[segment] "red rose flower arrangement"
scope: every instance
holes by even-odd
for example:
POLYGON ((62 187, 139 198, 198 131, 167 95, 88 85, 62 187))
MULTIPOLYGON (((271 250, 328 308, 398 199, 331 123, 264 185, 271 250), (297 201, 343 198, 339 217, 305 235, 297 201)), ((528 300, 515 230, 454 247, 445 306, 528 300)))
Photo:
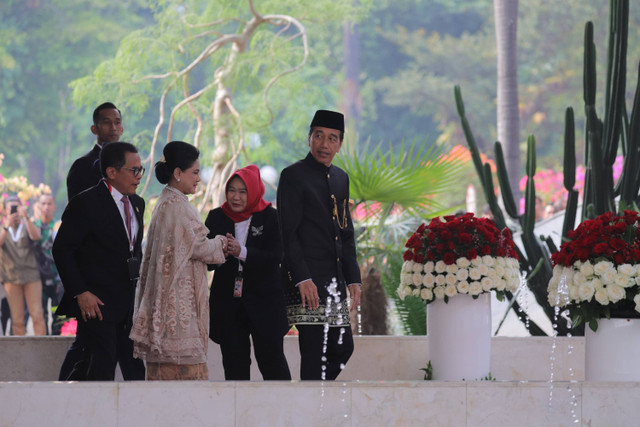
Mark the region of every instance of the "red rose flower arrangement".
POLYGON ((637 317, 640 312, 640 229, 640 215, 633 211, 624 211, 621 216, 608 211, 592 220, 583 221, 575 230, 568 233, 569 240, 561 245, 560 250, 552 255, 553 274, 548 285, 548 299, 551 306, 568 307, 574 326, 586 321, 592 330, 597 330, 597 319, 602 318, 609 318, 612 314, 624 317, 637 317))
POLYGON ((414 232, 405 245, 408 249, 403 256, 404 261, 398 293, 401 298, 411 295, 420 297, 429 303, 436 298, 447 299, 459 293, 468 294, 476 297, 483 292, 497 291, 500 297, 505 290, 514 292, 520 283, 518 258, 509 229, 500 231, 492 220, 475 217, 473 213, 466 213, 459 216, 444 216, 442 220, 438 217, 432 219, 428 226, 423 224, 414 232))
POLYGON ((442 260, 448 265, 455 263, 456 259, 463 257, 472 260, 480 256, 508 257, 518 259, 509 228, 500 231, 491 219, 475 217, 473 213, 466 213, 460 216, 443 216, 444 222, 438 217, 433 218, 429 225, 422 224, 413 234, 406 243, 405 247, 409 248, 404 254, 403 259, 407 261, 411 260, 418 263, 442 260))
POLYGON ((637 212, 626 210, 621 216, 610 212, 605 213, 592 220, 583 221, 576 229, 568 233, 569 241, 563 243, 559 251, 553 254, 551 259, 554 265, 572 266, 576 261, 599 260, 608 260, 619 266, 626 263, 635 264, 640 261, 640 247, 639 243, 640 231, 638 224, 640 217, 637 212))

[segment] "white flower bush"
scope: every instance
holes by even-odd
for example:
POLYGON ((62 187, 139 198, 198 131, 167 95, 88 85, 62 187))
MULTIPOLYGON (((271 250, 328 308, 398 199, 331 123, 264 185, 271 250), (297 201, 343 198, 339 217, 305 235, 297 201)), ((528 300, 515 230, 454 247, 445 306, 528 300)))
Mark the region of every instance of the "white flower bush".
POLYGON ((457 258, 455 263, 448 265, 442 261, 430 262, 423 264, 409 260, 404 262, 401 272, 401 282, 397 290, 398 296, 402 299, 409 295, 417 296, 429 303, 437 299, 447 299, 459 294, 467 294, 476 296, 493 290, 499 292, 508 291, 514 293, 520 285, 519 263, 516 258, 483 256, 470 260, 464 257, 457 258))
MULTIPOLYGON (((588 260, 583 262, 577 261, 570 267, 556 265, 553 270, 553 274, 548 285, 548 300, 550 305, 563 307, 572 304, 589 303, 595 300, 600 305, 614 304, 626 298, 627 289, 640 284, 640 269, 638 265, 622 264, 616 267, 612 262, 605 260, 594 263, 588 260)), ((640 312, 640 297, 638 293, 640 289, 636 289, 636 294, 633 298, 636 312, 640 312)))

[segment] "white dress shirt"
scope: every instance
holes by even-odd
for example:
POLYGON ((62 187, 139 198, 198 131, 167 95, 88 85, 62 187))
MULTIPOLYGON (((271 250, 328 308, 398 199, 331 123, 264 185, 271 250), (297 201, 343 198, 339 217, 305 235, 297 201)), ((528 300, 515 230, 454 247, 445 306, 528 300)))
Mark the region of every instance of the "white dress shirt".
POLYGON ((251 222, 251 217, 247 218, 249 219, 239 222, 235 223, 235 236, 236 240, 240 243, 241 247, 240 254, 236 258, 242 261, 246 261, 247 252, 246 243, 247 238, 249 230, 250 220, 251 222))

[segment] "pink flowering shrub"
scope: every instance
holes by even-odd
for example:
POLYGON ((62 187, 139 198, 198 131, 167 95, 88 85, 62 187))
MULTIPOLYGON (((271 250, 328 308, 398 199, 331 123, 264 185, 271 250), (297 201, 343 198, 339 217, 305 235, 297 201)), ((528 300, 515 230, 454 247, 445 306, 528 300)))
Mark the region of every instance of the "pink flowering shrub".
MULTIPOLYGON (((536 196, 540 197, 544 203, 554 203, 560 200, 565 201, 567 193, 563 183, 564 175, 562 171, 556 171, 549 169, 537 170, 534 177, 535 183, 536 196)), ((582 194, 584 189, 585 171, 585 167, 579 164, 576 168, 576 177, 575 190, 582 194)), ((613 166, 613 174, 614 182, 618 180, 622 172, 623 162, 623 156, 617 156, 613 166)), ((519 180, 519 188, 521 192, 524 192, 526 186, 527 176, 525 175, 519 180)), ((524 198, 520 198, 520 213, 524 213, 524 198)))

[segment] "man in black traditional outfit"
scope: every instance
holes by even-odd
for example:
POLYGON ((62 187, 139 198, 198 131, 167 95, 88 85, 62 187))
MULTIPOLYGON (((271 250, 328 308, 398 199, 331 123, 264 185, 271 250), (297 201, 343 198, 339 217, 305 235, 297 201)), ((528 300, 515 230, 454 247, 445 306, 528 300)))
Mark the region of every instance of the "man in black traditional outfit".
POLYGON ((303 159, 289 166, 282 171, 278 188, 277 205, 284 252, 283 271, 285 278, 287 297, 287 312, 290 324, 295 324, 299 332, 299 344, 301 355, 301 370, 300 375, 302 380, 335 380, 353 352, 353 341, 348 311, 355 309, 360 302, 361 282, 360 272, 356 257, 354 230, 349 210, 349 179, 345 172, 331 163, 341 148, 344 134, 344 117, 341 113, 318 109, 311 123, 308 138, 310 153, 303 159), (350 307, 347 302, 347 286, 351 300, 350 307), (329 328, 325 336, 325 325, 329 328))

